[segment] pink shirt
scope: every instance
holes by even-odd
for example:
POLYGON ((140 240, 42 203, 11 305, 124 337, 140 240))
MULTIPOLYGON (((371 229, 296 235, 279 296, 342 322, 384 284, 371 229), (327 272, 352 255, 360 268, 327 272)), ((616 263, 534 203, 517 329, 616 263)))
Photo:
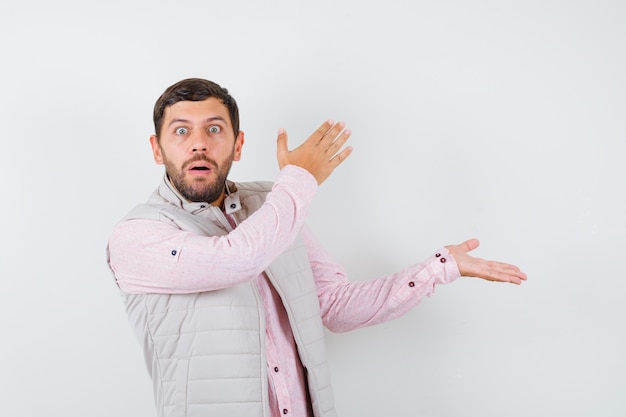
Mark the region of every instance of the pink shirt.
POLYGON ((408 311, 433 292, 435 285, 449 283, 460 276, 456 263, 445 248, 440 249, 425 261, 411 266, 398 273, 367 281, 349 281, 340 265, 335 262, 305 226, 306 209, 318 187, 314 179, 306 170, 289 165, 282 170, 263 206, 226 236, 214 237, 199 236, 162 222, 150 220, 132 220, 119 223, 114 229, 109 242, 111 268, 121 289, 130 293, 164 293, 168 294, 210 291, 251 280, 256 283, 264 303, 266 319, 266 344, 271 416, 311 416, 307 398, 305 377, 282 301, 262 271, 287 247, 300 232, 306 244, 317 289, 323 323, 329 329, 336 332, 347 331, 397 318, 408 311), (175 247, 178 256, 168 256, 175 247))

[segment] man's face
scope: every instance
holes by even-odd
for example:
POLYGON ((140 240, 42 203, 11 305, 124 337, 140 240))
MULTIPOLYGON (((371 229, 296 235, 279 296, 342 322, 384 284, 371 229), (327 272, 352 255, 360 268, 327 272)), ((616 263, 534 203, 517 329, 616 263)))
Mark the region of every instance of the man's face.
POLYGON ((161 131, 160 144, 155 135, 151 136, 150 140, 155 161, 159 164, 165 165, 167 175, 174 186, 187 200, 195 202, 207 202, 220 207, 224 197, 224 184, 233 161, 240 160, 244 137, 241 131, 235 139, 228 110, 221 100, 212 97, 201 101, 180 101, 165 109, 161 131))

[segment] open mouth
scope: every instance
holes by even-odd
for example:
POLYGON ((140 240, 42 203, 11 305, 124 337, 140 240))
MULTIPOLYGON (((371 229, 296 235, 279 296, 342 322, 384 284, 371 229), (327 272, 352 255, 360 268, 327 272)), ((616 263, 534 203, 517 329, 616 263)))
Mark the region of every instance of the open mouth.
POLYGON ((205 160, 201 160, 199 161, 195 161, 191 163, 187 169, 188 171, 196 173, 207 173, 211 171, 216 170, 215 169, 214 165, 210 162, 205 160))

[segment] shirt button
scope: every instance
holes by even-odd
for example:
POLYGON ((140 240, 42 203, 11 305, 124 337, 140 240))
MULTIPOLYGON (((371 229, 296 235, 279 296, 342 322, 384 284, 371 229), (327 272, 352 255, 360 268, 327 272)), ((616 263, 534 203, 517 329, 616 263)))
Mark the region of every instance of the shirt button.
POLYGON ((288 410, 287 409, 283 409, 283 413, 284 415, 288 414, 288 410))
POLYGON ((200 205, 200 208, 204 208, 207 206, 203 205, 200 205))
POLYGON ((178 253, 177 252, 176 250, 172 250, 171 253, 172 256, 174 256, 178 253))
POLYGON ((230 206, 231 209, 234 209, 238 206, 234 203, 232 203, 230 206))
POLYGON ((436 257, 440 257, 442 255, 440 253, 436 253, 435 255, 436 257))
POLYGON ((408 283, 409 287, 414 287, 415 285, 416 284, 412 281, 411 281, 408 283))
POLYGON ((445 263, 446 262, 446 258, 441 258, 440 261, 441 263, 445 263))
POLYGON ((279 368, 278 367, 274 367, 274 371, 277 372, 279 372, 279 368))

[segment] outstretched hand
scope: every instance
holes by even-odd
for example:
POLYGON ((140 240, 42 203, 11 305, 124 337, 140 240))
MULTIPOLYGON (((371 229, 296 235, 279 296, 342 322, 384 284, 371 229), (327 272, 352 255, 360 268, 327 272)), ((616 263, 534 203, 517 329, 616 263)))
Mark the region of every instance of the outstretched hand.
POLYGON ((468 253, 479 246, 479 241, 476 239, 470 239, 460 244, 446 246, 456 261, 460 272, 462 276, 476 277, 491 281, 506 282, 520 284, 528 278, 517 266, 494 261, 490 261, 470 256, 468 253))
POLYGON ((277 157, 280 169, 290 164, 302 167, 311 173, 320 184, 326 180, 338 165, 342 163, 352 152, 352 148, 348 147, 341 149, 349 137, 351 132, 345 128, 344 123, 337 123, 329 120, 324 123, 303 143, 298 147, 291 151, 288 150, 287 143, 287 132, 283 129, 279 130, 277 141, 277 157))

